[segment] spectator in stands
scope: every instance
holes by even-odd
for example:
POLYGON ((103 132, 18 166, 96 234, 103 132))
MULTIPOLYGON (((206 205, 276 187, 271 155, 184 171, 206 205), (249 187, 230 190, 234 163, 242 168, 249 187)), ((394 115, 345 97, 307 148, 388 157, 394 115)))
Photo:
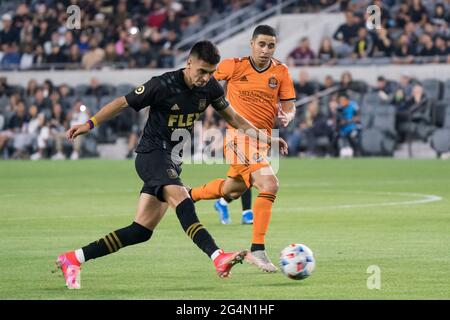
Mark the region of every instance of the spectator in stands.
POLYGON ((89 42, 89 49, 83 57, 82 60, 82 64, 85 69, 91 69, 99 67, 103 61, 105 54, 104 49, 103 49, 99 47, 98 46, 97 40, 93 39, 89 42))
POLYGON ((354 59, 359 58, 367 58, 372 56, 374 48, 374 44, 372 38, 368 33, 366 27, 360 27, 358 30, 358 35, 353 48, 353 55, 352 55, 354 59))
POLYGON ((39 113, 43 112, 47 114, 51 111, 51 102, 48 97, 45 96, 43 88, 39 87, 36 91, 34 98, 32 102, 34 104, 38 107, 38 111, 39 113))
POLYGON ((34 55, 33 52, 33 48, 32 44, 26 44, 25 47, 24 52, 21 57, 20 60, 20 69, 23 70, 31 69, 33 66, 34 55))
POLYGON ((308 104, 303 121, 302 122, 301 127, 303 131, 303 135, 306 139, 307 151, 307 156, 322 156, 329 153, 329 150, 333 136, 333 129, 328 125, 328 121, 327 117, 320 112, 319 103, 318 99, 314 99, 308 104), (319 139, 325 139, 326 143, 319 146, 319 139))
MULTIPOLYGON (((82 124, 86 123, 89 119, 89 113, 87 107, 83 112, 81 108, 82 104, 81 100, 77 100, 73 105, 71 110, 68 115, 67 119, 69 123, 69 127, 71 127, 78 124, 82 124)), ((75 139, 73 143, 73 150, 70 156, 70 160, 78 160, 81 154, 81 147, 85 137, 82 137, 82 139, 75 139)))
POLYGON ((415 84, 412 89, 412 96, 406 99, 406 102, 402 109, 397 109, 396 116, 396 129, 399 135, 400 142, 404 142, 408 135, 421 135, 421 138, 425 138, 430 132, 425 132, 421 134, 416 130, 420 127, 428 126, 430 124, 429 107, 429 100, 424 91, 422 85, 418 84, 415 84))
POLYGON ((318 57, 320 64, 324 64, 329 65, 335 64, 337 56, 337 55, 332 46, 331 38, 329 37, 324 37, 321 42, 318 53, 318 57))
POLYGON ((18 99, 14 106, 14 114, 9 120, 5 130, 0 133, 0 151, 2 151, 7 144, 9 140, 13 140, 15 135, 21 133, 24 126, 29 120, 24 102, 18 99))
POLYGON ((409 9, 408 2, 404 1, 400 3, 400 6, 398 11, 396 15, 395 22, 397 28, 402 29, 404 28, 407 23, 411 21, 411 18, 409 14, 409 9))
POLYGON ((414 58, 414 54, 415 52, 413 48, 410 44, 410 42, 407 34, 402 34, 397 42, 397 43, 394 49, 394 55, 393 62, 397 64, 408 64, 413 62, 414 58))
POLYGON ((64 143, 66 139, 65 131, 69 128, 66 114, 64 110, 60 104, 54 104, 53 106, 51 118, 48 123, 50 134, 55 143, 56 153, 50 158, 53 160, 64 160, 65 156, 63 152, 64 143))
POLYGON ((36 46, 35 51, 33 63, 33 69, 41 69, 43 68, 45 63, 46 63, 46 58, 43 47, 40 44, 36 46))
MULTIPOLYGON (((432 57, 434 58, 436 56, 437 52, 436 48, 434 46, 433 40, 429 34, 425 33, 421 35, 420 40, 421 49, 418 52, 420 57, 432 57)), ((430 62, 433 61, 430 59, 425 61, 430 62)))
POLYGON ((330 75, 326 75, 324 79, 324 82, 322 88, 321 86, 321 90, 324 90, 332 88, 332 87, 336 86, 336 84, 334 78, 330 75))
POLYGON ((299 41, 299 46, 292 51, 290 53, 287 58, 287 64, 290 66, 296 66, 309 65, 314 64, 315 54, 310 47, 309 39, 308 37, 304 37, 299 41))
MULTIPOLYGON (((26 101, 28 101, 34 97, 38 88, 38 84, 36 80, 34 79, 30 79, 27 84, 27 88, 25 90, 25 97, 26 101)), ((30 102, 29 104, 31 104, 30 102)))
POLYGON ((386 28, 375 29, 375 34, 374 55, 376 57, 389 57, 392 55, 393 49, 393 45, 387 30, 386 28))
POLYGON ((299 74, 298 82, 294 84, 295 89, 296 91, 297 97, 303 97, 312 95, 317 92, 318 88, 310 81, 310 77, 308 72, 304 69, 300 69, 299 74))
POLYGON ((428 14, 426 9, 423 5, 421 0, 412 0, 411 3, 409 11, 409 16, 411 17, 411 21, 414 23, 423 25, 427 22, 428 18, 428 14))
POLYGON ((339 90, 342 92, 349 90, 357 92, 361 91, 360 90, 358 87, 358 84, 354 81, 350 72, 348 71, 346 71, 342 73, 339 85, 339 90))
POLYGON ((430 20, 434 25, 438 25, 440 26, 448 24, 450 24, 450 16, 446 11, 445 7, 443 3, 437 3, 434 9, 434 13, 430 20))
POLYGON ((47 56, 47 63, 50 64, 50 68, 57 69, 58 70, 64 69, 64 63, 68 62, 67 58, 64 56, 60 50, 60 48, 57 44, 53 44, 51 49, 51 53, 47 56))
POLYGON ((88 88, 87 89, 85 94, 91 96, 95 96, 98 98, 105 96, 109 94, 108 90, 103 86, 101 85, 99 81, 96 77, 92 77, 90 81, 90 84, 88 88))
POLYGON ((338 96, 338 104, 336 116, 336 123, 338 131, 338 143, 339 153, 341 157, 351 157, 360 155, 360 141, 359 143, 360 131, 359 107, 355 101, 350 100, 348 94, 342 91, 338 96))
POLYGON ((349 55, 353 51, 354 43, 358 35, 358 30, 359 26, 357 25, 355 15, 350 11, 346 11, 345 16, 346 22, 338 27, 333 36, 333 39, 340 41, 342 45, 337 51, 338 56, 342 56, 344 57, 349 55))
POLYGON ((395 84, 392 82, 388 81, 382 76, 378 76, 376 85, 374 89, 375 92, 377 92, 380 99, 380 101, 384 102, 389 103, 393 100, 396 88, 395 84))
POLYGON ((12 43, 3 43, 2 47, 3 49, 4 54, 2 59, 0 63, 1 63, 1 68, 5 70, 14 70, 19 68, 20 62, 20 54, 19 54, 17 46, 15 42, 10 42, 12 43))
POLYGON ((158 57, 157 53, 153 50, 151 50, 149 42, 145 40, 141 40, 140 45, 139 51, 134 54, 132 54, 132 59, 129 66, 132 68, 154 68, 157 66, 158 62, 158 57))
POLYGON ((73 44, 70 46, 69 55, 68 53, 67 63, 70 63, 70 66, 68 68, 72 69, 76 69, 80 67, 81 62, 82 58, 79 47, 77 44, 73 44))
POLYGON ((29 109, 29 114, 30 118, 27 129, 27 145, 24 146, 29 148, 35 143, 37 147, 37 151, 30 156, 30 160, 38 160, 44 158, 45 151, 48 145, 49 131, 45 125, 46 121, 44 113, 38 113, 38 109, 36 105, 31 105, 29 109))
POLYGON ((436 63, 445 63, 447 60, 447 56, 450 52, 450 47, 448 48, 447 48, 445 39, 441 36, 437 36, 435 39, 434 43, 435 53, 436 55, 434 61, 436 63))
POLYGON ((6 44, 10 45, 14 42, 17 46, 18 45, 20 40, 20 34, 18 30, 12 25, 12 17, 11 15, 6 13, 2 15, 2 20, 3 28, 0 32, 0 44, 6 44))

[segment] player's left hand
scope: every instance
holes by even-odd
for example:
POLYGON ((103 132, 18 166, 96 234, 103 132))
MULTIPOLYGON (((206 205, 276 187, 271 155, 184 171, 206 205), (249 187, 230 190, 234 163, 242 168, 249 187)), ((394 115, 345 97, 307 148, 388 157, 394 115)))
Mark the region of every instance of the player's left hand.
POLYGON ((283 127, 287 127, 289 123, 292 119, 293 118, 289 112, 289 114, 283 111, 282 108, 279 108, 278 111, 278 118, 280 122, 283 127))

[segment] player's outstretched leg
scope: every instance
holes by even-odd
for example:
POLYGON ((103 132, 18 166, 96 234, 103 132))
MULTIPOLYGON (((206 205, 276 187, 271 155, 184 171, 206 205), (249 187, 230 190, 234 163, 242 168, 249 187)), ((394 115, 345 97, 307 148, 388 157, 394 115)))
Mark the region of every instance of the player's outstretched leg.
POLYGON ((217 274, 223 278, 229 277, 231 268, 237 263, 242 263, 247 253, 247 250, 243 250, 235 252, 227 253, 218 247, 210 234, 202 224, 200 223, 195 210, 195 206, 193 200, 188 195, 185 188, 177 185, 166 185, 163 194, 167 202, 173 207, 174 207, 178 218, 183 229, 195 244, 206 254, 211 258, 215 266, 217 274))
POLYGON ((81 264, 89 260, 104 256, 115 252, 124 247, 147 241, 151 238, 153 231, 148 229, 141 225, 135 222, 132 223, 132 224, 124 228, 112 232, 106 235, 102 238, 85 246, 80 249, 63 253, 58 256, 56 260, 56 267, 61 270, 66 282, 66 286, 70 289, 80 289, 80 284, 81 264))

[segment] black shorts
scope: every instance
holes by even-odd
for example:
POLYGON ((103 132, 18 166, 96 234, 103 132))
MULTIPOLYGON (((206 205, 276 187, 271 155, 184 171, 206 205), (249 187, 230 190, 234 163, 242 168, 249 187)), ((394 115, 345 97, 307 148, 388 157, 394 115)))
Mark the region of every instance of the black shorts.
POLYGON ((179 176, 181 173, 181 165, 175 164, 172 160, 169 152, 162 150, 153 150, 147 153, 138 153, 135 160, 135 164, 136 170, 140 178, 144 181, 144 185, 140 193, 146 193, 157 197, 160 201, 165 202, 162 193, 164 185, 177 185, 184 186, 179 176))

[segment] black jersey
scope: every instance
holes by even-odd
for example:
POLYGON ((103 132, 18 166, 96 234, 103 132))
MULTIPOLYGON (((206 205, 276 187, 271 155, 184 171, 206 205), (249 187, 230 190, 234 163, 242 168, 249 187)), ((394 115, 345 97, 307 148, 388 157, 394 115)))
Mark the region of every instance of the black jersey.
POLYGON ((141 140, 136 150, 137 153, 145 153, 155 149, 165 149, 170 150, 180 141, 172 141, 171 136, 174 131, 178 129, 186 129, 191 133, 195 122, 205 110, 207 106, 211 104, 214 109, 218 111, 224 110, 229 105, 224 96, 224 91, 221 85, 212 77, 204 87, 197 87, 189 88, 185 82, 182 69, 172 72, 168 72, 153 78, 144 84, 140 86, 125 96, 127 102, 130 107, 137 111, 149 106, 152 108, 145 126, 141 140))

